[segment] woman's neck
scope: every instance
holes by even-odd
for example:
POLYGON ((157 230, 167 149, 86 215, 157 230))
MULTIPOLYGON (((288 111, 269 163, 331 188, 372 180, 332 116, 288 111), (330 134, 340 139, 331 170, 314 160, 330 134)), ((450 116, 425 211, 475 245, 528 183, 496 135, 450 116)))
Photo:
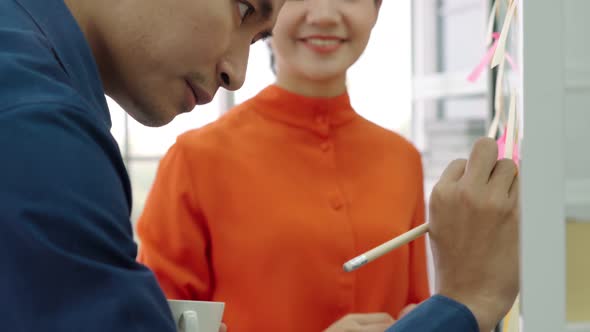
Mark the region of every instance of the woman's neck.
POLYGON ((326 98, 340 96, 346 92, 346 75, 342 74, 341 76, 333 77, 323 80, 312 80, 296 75, 278 72, 277 77, 276 85, 290 92, 309 97, 322 97, 326 98))

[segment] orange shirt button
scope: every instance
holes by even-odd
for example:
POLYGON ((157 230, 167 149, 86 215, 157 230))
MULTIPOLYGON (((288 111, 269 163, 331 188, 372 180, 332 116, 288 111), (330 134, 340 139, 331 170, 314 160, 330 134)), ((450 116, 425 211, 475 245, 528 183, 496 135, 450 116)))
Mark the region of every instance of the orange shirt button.
POLYGON ((327 118, 325 116, 319 115, 320 116, 316 116, 316 123, 317 123, 322 126, 326 126, 328 123, 327 118))
POLYGON ((333 197, 330 202, 333 209, 337 211, 342 209, 344 207, 344 203, 343 202, 340 198, 336 197, 333 197))
POLYGON ((325 152, 329 152, 327 151, 331 150, 331 146, 332 147, 330 142, 322 142, 320 145, 321 150, 325 152))

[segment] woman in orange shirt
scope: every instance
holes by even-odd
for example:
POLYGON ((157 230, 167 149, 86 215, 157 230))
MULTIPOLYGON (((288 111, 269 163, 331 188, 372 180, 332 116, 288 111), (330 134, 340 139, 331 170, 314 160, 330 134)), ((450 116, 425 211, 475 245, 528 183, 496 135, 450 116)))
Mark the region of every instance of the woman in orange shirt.
POLYGON ((420 302, 429 296, 424 240, 415 241, 352 273, 343 272, 342 264, 353 257, 424 222, 424 202, 421 158, 417 150, 403 138, 362 118, 351 107, 345 84, 347 70, 360 56, 366 47, 380 7, 380 0, 304 0, 287 2, 280 13, 272 41, 276 61, 277 81, 253 98, 234 108, 216 122, 181 135, 161 162, 155 182, 138 225, 141 247, 139 260, 151 266, 168 298, 227 302, 224 319, 230 330, 245 332, 307 332, 355 330, 383 332, 408 305, 420 302))

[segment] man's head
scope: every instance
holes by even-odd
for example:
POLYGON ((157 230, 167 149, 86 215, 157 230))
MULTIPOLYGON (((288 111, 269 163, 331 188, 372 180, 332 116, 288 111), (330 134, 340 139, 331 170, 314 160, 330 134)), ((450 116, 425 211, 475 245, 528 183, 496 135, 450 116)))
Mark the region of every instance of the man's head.
POLYGON ((250 44, 270 34, 283 0, 65 0, 89 41, 98 64, 106 93, 118 102, 134 118, 146 125, 157 126, 168 123, 178 114, 192 110, 196 104, 204 104, 210 102, 219 87, 235 90, 242 86, 245 76, 250 44))

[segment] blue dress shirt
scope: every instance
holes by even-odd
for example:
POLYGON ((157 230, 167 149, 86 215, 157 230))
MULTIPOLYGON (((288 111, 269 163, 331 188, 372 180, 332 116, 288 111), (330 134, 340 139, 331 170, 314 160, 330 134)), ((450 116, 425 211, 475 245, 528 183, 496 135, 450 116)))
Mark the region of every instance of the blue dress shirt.
POLYGON ((0 331, 21 332, 43 331, 56 332, 128 332, 139 331, 174 332, 175 328, 166 300, 151 271, 135 261, 137 249, 133 239, 130 221, 131 195, 129 180, 117 144, 110 133, 110 118, 102 85, 94 58, 81 30, 62 0, 0 0, 0 152, 2 156, 0 163, 0 331))
POLYGON ((464 305, 446 297, 439 295, 434 295, 412 311, 390 328, 386 332, 479 332, 479 328, 476 320, 471 311, 464 305))

